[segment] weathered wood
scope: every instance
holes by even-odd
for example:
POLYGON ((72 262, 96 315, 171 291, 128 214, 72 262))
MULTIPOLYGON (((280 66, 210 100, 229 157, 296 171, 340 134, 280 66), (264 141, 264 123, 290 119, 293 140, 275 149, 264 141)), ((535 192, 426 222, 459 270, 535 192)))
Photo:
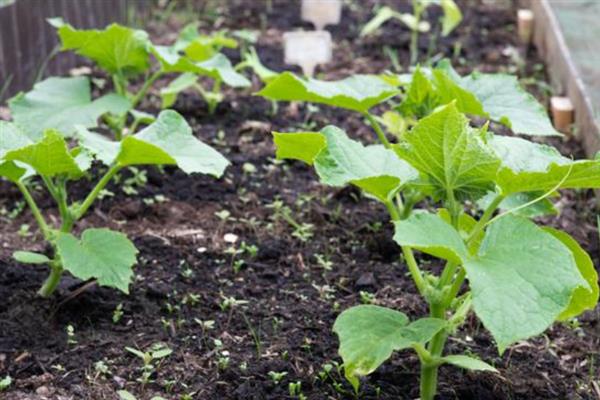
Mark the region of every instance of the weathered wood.
POLYGON ((62 75, 82 61, 72 54, 66 53, 56 54, 59 44, 54 28, 46 22, 47 18, 60 16, 73 25, 80 28, 101 28, 112 22, 122 22, 126 20, 131 0, 16 0, 12 3, 0 2, 0 102, 5 100, 21 90, 28 90, 36 80, 51 75, 62 75))
POLYGON ((587 153, 590 157, 600 150, 600 94, 600 48, 598 41, 600 30, 597 20, 600 15, 600 2, 593 0, 564 1, 558 0, 531 0, 530 5, 535 15, 534 32, 534 42, 547 63, 551 81, 556 93, 569 97, 575 109, 575 121, 576 133, 583 143, 587 153))

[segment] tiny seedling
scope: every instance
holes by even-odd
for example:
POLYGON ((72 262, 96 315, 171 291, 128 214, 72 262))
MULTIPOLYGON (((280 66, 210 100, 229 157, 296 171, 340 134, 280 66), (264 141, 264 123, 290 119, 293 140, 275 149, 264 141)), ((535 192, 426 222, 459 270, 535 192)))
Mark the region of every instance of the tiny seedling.
POLYGON ((136 356, 142 361, 143 365, 141 368, 142 376, 137 380, 143 385, 144 385, 150 382, 152 376, 158 368, 163 359, 171 355, 173 351, 165 345, 161 343, 154 343, 148 351, 143 351, 130 347, 124 347, 127 351, 136 356))
POLYGON ((268 374, 269 377, 274 384, 277 385, 283 380, 288 373, 284 371, 280 372, 273 371, 269 371, 268 374))
MULTIPOLYGON (((393 145, 383 139, 381 144, 365 146, 334 126, 327 126, 319 132, 273 133, 278 158, 300 160, 314 167, 321 182, 334 187, 353 185, 386 207, 395 229, 394 240, 401 246, 404 262, 417 290, 429 306, 430 316, 411 321, 400 311, 371 304, 362 304, 343 311, 333 325, 340 341, 339 352, 344 362, 344 374, 358 394, 360 378, 374 371, 396 351, 412 349, 421 362, 420 392, 421 400, 432 400, 437 393, 438 369, 446 364, 469 370, 497 372, 493 366, 467 354, 445 354, 445 344, 473 311, 495 340, 500 356, 513 343, 541 334, 556 321, 568 320, 596 306, 599 294, 598 277, 591 258, 569 234, 556 229, 537 225, 531 218, 556 212, 548 197, 557 195, 561 189, 600 188, 600 159, 576 161, 561 155, 555 148, 517 137, 497 135, 487 131, 487 125, 474 129, 459 108, 460 99, 454 99, 445 105, 439 105, 424 116, 393 145), (427 263, 418 261, 416 251, 429 255, 445 266, 439 274, 429 269, 427 263), (422 199, 428 199, 428 210, 416 210, 415 206, 422 199), (480 209, 474 213, 470 212, 474 203, 480 209)), ((336 101, 356 105, 368 100, 339 96, 336 101)), ((370 295, 360 294, 364 302, 371 302, 370 295)))

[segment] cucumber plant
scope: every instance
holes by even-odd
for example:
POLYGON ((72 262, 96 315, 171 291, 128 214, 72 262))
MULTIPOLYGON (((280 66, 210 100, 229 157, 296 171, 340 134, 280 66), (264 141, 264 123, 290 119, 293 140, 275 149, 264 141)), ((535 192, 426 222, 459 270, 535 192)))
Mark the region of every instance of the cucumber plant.
POLYGON ((361 32, 361 36, 365 36, 371 34, 387 21, 391 19, 399 20, 411 30, 410 53, 410 61, 411 65, 415 65, 418 60, 418 43, 419 33, 429 32, 431 28, 430 24, 426 21, 422 20, 423 15, 429 6, 438 5, 443 9, 443 15, 441 19, 441 35, 446 36, 449 34, 459 25, 462 20, 462 14, 459 8, 453 0, 412 0, 412 14, 399 12, 387 6, 381 7, 373 18, 365 24, 361 32))
POLYGON ((282 73, 273 79, 261 90, 256 94, 274 101, 298 101, 322 104, 360 113, 377 134, 378 138, 386 147, 390 146, 383 125, 396 136, 400 136, 419 119, 428 115, 438 107, 454 101, 458 110, 472 117, 485 118, 509 127, 517 134, 541 136, 562 136, 553 127, 545 110, 532 95, 523 90, 515 76, 507 74, 485 74, 476 72, 464 77, 457 74, 448 61, 444 60, 434 68, 416 68, 412 74, 396 75, 355 75, 336 81, 326 81, 309 78, 305 79, 288 72, 282 73), (377 115, 373 109, 387 109, 382 115, 377 115))
MULTIPOLYGON (((65 270, 81 280, 96 279, 98 285, 112 287, 127 293, 133 274, 132 268, 136 261, 137 250, 133 244, 124 234, 104 228, 87 228, 77 237, 73 232, 76 223, 82 219, 106 186, 122 168, 137 165, 174 165, 187 173, 204 173, 220 177, 229 163, 219 152, 195 138, 190 127, 182 116, 171 110, 163 110, 154 122, 134 134, 128 134, 119 141, 113 141, 100 134, 88 130, 84 125, 66 126, 69 130, 73 129, 73 140, 66 140, 64 132, 51 128, 46 129, 39 135, 31 135, 16 122, 0 121, 0 175, 15 184, 21 192, 35 219, 45 240, 51 247, 51 255, 25 251, 16 251, 13 256, 17 261, 30 264, 47 264, 51 271, 38 293, 47 298, 54 292, 65 270), (85 197, 74 201, 69 198, 69 184, 88 176, 93 161, 97 161, 108 167, 85 197), (32 184, 41 182, 57 206, 59 214, 59 224, 53 227, 38 206, 31 191, 32 184)), ((80 118, 75 112, 73 119, 80 118)))
MULTIPOLYGON (((568 319, 594 307, 598 301, 598 277, 590 257, 568 233, 553 228, 540 226, 530 218, 552 208, 548 197, 568 188, 600 188, 600 160, 573 160, 561 155, 555 148, 517 137, 495 135, 487 127, 473 128, 459 107, 460 99, 452 99, 446 104, 437 106, 400 137, 398 142, 364 146, 333 125, 316 132, 273 133, 278 158, 299 160, 314 167, 321 183, 337 187, 353 185, 386 207, 395 230, 394 239, 401 247, 404 262, 418 292, 429 305, 429 316, 412 320, 401 311, 369 304, 351 307, 340 314, 333 327, 340 340, 339 352, 344 362, 345 376, 358 393, 359 378, 374 371, 396 351, 411 349, 417 354, 421 366, 420 391, 422 400, 432 400, 437 392, 438 372, 441 365, 451 365, 469 370, 496 371, 493 366, 477 358, 463 354, 447 354, 444 350, 448 337, 455 335, 472 310, 495 340, 500 355, 513 343, 541 334, 556 321, 568 319), (415 251, 427 254, 444 266, 437 274, 416 256, 415 251), (423 199, 428 205, 426 209, 414 209, 423 199), (473 204, 479 204, 483 209, 473 212, 473 204)), ((367 90, 350 90, 356 78, 336 92, 314 84, 299 84, 297 79, 287 76, 298 87, 309 88, 304 95, 314 101, 336 101, 348 108, 363 112, 371 104, 392 95, 369 84, 367 90)))
MULTIPOLYGON (((55 27, 62 44, 61 51, 71 51, 92 61, 110 76, 116 94, 128 100, 130 109, 135 109, 158 79, 168 74, 174 73, 181 75, 161 92, 163 110, 171 106, 180 91, 192 86, 199 90, 207 102, 210 113, 214 112, 218 103, 222 100, 221 87, 223 83, 233 87, 246 87, 251 84, 245 77, 235 71, 228 58, 218 51, 225 47, 237 47, 237 41, 219 33, 209 36, 200 34, 195 23, 184 27, 175 43, 167 46, 153 44, 145 31, 116 24, 112 24, 102 30, 90 29, 77 29, 59 18, 50 18, 49 23, 55 27), (212 91, 206 91, 198 81, 202 76, 213 80, 212 91), (141 86, 133 84, 140 76, 144 77, 141 86)), ((105 115, 105 119, 119 140, 127 120, 126 113, 122 112, 116 115, 110 114, 105 115)), ((54 94, 60 98, 61 92, 54 94)))

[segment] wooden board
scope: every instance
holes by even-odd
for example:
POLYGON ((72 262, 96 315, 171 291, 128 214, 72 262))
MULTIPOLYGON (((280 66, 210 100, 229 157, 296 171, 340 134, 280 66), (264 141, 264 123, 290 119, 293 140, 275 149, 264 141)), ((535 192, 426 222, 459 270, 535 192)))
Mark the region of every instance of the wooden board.
POLYGON ((540 52, 547 62, 551 80, 557 94, 568 96, 574 104, 576 133, 581 138, 589 157, 600 151, 600 23, 600 0, 531 0, 529 4, 535 14, 534 29, 534 41, 540 52))
POLYGON ((0 103, 21 90, 29 90, 36 81, 49 75, 64 74, 81 62, 76 56, 66 53, 54 55, 58 49, 58 39, 54 29, 46 22, 46 18, 60 16, 75 27, 82 28, 103 27, 111 22, 125 21, 131 0, 0 0, 0 103))

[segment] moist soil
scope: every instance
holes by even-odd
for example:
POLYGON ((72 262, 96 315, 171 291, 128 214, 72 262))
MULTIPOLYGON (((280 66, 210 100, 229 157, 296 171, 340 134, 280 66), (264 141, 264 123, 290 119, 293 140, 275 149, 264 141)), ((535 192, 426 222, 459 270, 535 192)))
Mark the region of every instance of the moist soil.
MULTIPOLYGON (((126 232, 140 250, 130 295, 65 276, 55 296, 45 301, 34 294, 48 272, 44 268, 19 265, 10 258, 13 251, 21 249, 44 251, 34 220, 24 206, 15 187, 1 182, 0 313, 0 377, 11 375, 13 382, 1 399, 117 399, 116 391, 126 389, 142 400, 158 395, 171 399, 251 399, 291 399, 287 384, 298 381, 306 399, 414 399, 418 397, 418 359, 410 352, 399 352, 363 381, 357 397, 339 371, 338 341, 331 327, 340 311, 365 301, 398 309, 417 319, 428 311, 407 275, 384 208, 350 188, 334 189, 319 185, 312 170, 298 162, 275 162, 270 130, 317 129, 329 123, 343 127, 351 136, 370 143, 374 137, 358 115, 333 108, 282 103, 273 115, 270 103, 250 94, 259 87, 257 80, 252 91, 226 90, 226 98, 213 117, 206 112, 206 105, 195 93, 181 95, 174 108, 187 117, 198 137, 222 151, 232 163, 222 180, 200 175, 188 176, 175 169, 146 168, 122 173, 120 179, 139 193, 126 195, 121 184, 108 186, 111 194, 101 199, 76 229, 102 225, 126 232), (127 346, 145 350, 160 342, 174 351, 157 364, 147 382, 142 382, 141 360, 125 350, 127 346), (311 225, 305 238, 281 217, 281 205, 288 207, 297 223, 311 225), (234 256, 229 249, 243 247, 257 246, 234 256), (131 183, 146 177, 147 185, 131 183)), ((582 315, 576 323, 556 324, 543 335, 514 345, 500 357, 490 336, 473 316, 448 343, 447 352, 475 354, 495 366, 500 374, 473 373, 447 367, 440 369, 439 399, 591 399, 600 397, 598 387, 599 309, 582 315)), ((439 39, 431 56, 452 58, 459 71, 505 71, 520 74, 530 91, 546 104, 549 91, 544 79, 544 68, 534 49, 519 48, 515 36, 514 3, 463 1, 464 23, 448 37, 439 39)), ((380 35, 359 39, 358 31, 371 14, 373 2, 353 2, 344 9, 342 24, 331 29, 335 44, 334 61, 318 71, 324 79, 335 79, 355 73, 374 73, 394 68, 382 49, 386 45, 396 51, 401 64, 407 67, 409 32, 399 23, 389 22, 380 35)), ((280 35, 286 29, 309 26, 300 21, 298 2, 264 1, 203 2, 202 27, 264 29, 256 47, 264 63, 274 70, 284 70, 280 35)), ((567 230, 589 251, 598 266, 598 237, 595 226, 596 202, 591 191, 566 191, 557 203, 561 213, 542 222, 567 230)), ((176 10, 164 21, 157 21, 155 12, 144 17, 155 40, 169 42, 190 15, 184 10, 176 10)), ((552 140, 564 154, 580 157, 584 154, 576 139, 552 140)), ((44 211, 54 217, 58 213, 41 189, 34 193, 44 211)), ((92 185, 94 178, 73 185, 74 198, 82 198, 92 185)), ((143 104, 145 111, 157 112, 158 104, 154 91, 143 104)), ((421 36, 421 55, 430 47, 428 36, 421 36)), ((407 2, 387 3, 408 12, 407 2)), ((431 11, 428 17, 435 25, 440 12, 431 11)))

